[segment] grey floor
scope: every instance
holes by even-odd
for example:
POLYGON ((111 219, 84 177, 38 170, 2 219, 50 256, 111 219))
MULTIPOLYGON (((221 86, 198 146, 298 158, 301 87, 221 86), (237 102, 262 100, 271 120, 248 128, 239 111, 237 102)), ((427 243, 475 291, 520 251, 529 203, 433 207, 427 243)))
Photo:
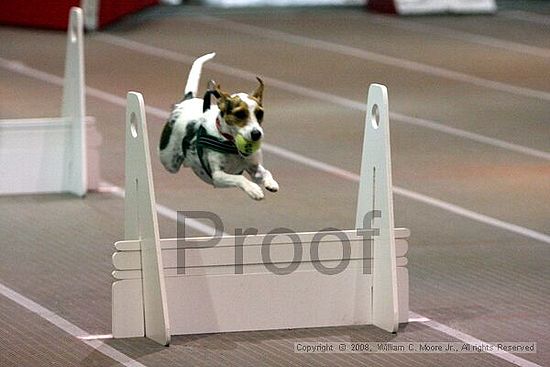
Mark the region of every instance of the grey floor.
MULTIPOLYGON (((105 186, 123 186, 124 132, 124 96, 129 89, 142 92, 147 102, 150 140, 156 142, 171 104, 180 97, 192 58, 216 50, 217 58, 205 67, 202 80, 215 79, 228 91, 253 90, 255 74, 266 80, 265 101, 267 142, 273 146, 265 152, 265 163, 281 184, 281 191, 255 203, 238 190, 214 190, 186 171, 172 176, 153 160, 157 202, 173 210, 209 210, 221 216, 227 232, 254 226, 263 232, 282 226, 305 232, 327 227, 352 228, 358 182, 281 156, 275 148, 282 148, 355 174, 358 173, 367 85, 380 82, 389 87, 396 225, 411 228, 409 259, 411 311, 431 320, 403 325, 397 335, 389 335, 370 326, 186 336, 173 337, 172 347, 164 348, 144 339, 105 340, 105 344, 146 366, 231 365, 508 366, 550 365, 550 318, 548 314, 550 270, 550 6, 542 1, 505 2, 496 16, 429 16, 402 18, 373 15, 360 8, 282 9, 212 9, 195 6, 161 7, 144 11, 100 32, 86 35, 87 114, 95 116, 102 136, 101 167, 105 186), (488 341, 536 341, 538 353, 512 355, 460 354, 293 354, 294 341, 457 341, 467 338, 488 341)), ((90 335, 110 334, 111 243, 123 237, 123 200, 109 193, 90 193, 84 200, 65 195, 0 197, 0 288, 5 296, 8 289, 33 302, 24 307, 0 295, 0 366, 114 366, 120 363, 56 326, 54 314, 90 335)), ((57 116, 62 92, 54 77, 63 75, 65 35, 61 32, 0 26, 0 118, 57 116), (11 70, 5 60, 19 62, 42 73, 22 73, 11 70)), ((160 215, 160 226, 163 237, 175 235, 176 223, 160 215)))

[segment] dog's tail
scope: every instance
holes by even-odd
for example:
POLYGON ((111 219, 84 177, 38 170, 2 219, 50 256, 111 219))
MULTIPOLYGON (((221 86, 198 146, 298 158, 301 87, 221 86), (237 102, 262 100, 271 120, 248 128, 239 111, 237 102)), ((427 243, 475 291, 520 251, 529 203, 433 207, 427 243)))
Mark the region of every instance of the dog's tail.
POLYGON ((195 97, 197 94, 197 92, 203 64, 208 61, 214 58, 215 53, 209 53, 198 58, 193 62, 184 91, 185 99, 195 97))

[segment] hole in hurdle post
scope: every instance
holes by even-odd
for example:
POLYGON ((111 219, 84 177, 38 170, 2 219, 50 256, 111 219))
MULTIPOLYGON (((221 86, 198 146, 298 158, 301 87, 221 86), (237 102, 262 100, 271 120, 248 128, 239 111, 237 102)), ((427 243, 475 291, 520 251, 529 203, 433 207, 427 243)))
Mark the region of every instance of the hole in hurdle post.
POLYGON ((378 129, 380 122, 380 116, 378 104, 374 104, 372 108, 371 115, 371 122, 372 126, 374 129, 378 129))
POLYGON ((70 41, 71 43, 75 43, 77 42, 78 28, 78 20, 76 19, 72 19, 72 20, 70 23, 70 41))
POLYGON ((130 128, 131 134, 133 138, 137 138, 138 134, 137 125, 137 118, 135 113, 133 111, 130 116, 130 128))

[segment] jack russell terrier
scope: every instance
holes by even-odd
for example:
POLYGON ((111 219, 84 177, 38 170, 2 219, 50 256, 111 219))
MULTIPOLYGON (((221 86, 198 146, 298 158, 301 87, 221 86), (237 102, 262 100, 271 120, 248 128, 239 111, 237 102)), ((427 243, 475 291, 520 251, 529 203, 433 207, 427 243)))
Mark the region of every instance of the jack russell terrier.
POLYGON ((175 105, 163 129, 159 146, 160 159, 166 170, 172 173, 178 172, 181 166, 190 167, 199 178, 217 188, 228 187, 238 187, 245 191, 252 199, 259 200, 265 198, 261 186, 272 192, 277 192, 280 188, 269 171, 262 166, 262 155, 260 147, 264 134, 262 127, 263 114, 262 97, 264 86, 262 80, 258 77, 259 85, 252 94, 238 93, 230 95, 222 91, 218 85, 206 92, 204 99, 196 97, 203 64, 214 57, 215 52, 203 56, 194 61, 185 87, 183 100, 175 105), (211 94, 217 98, 217 105, 210 106, 211 94), (250 177, 250 181, 242 174, 246 171, 250 177))

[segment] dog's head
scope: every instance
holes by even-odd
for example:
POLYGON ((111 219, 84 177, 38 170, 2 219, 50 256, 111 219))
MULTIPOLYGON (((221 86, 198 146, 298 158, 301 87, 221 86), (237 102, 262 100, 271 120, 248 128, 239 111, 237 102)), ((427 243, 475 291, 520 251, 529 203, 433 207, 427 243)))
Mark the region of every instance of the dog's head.
POLYGON ((225 130, 234 138, 240 135, 247 140, 255 142, 260 142, 264 135, 262 127, 263 115, 264 113, 262 103, 262 98, 264 86, 263 81, 259 78, 257 78, 259 85, 251 94, 241 93, 230 95, 222 91, 219 85, 215 88, 219 97, 217 103, 222 119, 225 124, 225 130))

